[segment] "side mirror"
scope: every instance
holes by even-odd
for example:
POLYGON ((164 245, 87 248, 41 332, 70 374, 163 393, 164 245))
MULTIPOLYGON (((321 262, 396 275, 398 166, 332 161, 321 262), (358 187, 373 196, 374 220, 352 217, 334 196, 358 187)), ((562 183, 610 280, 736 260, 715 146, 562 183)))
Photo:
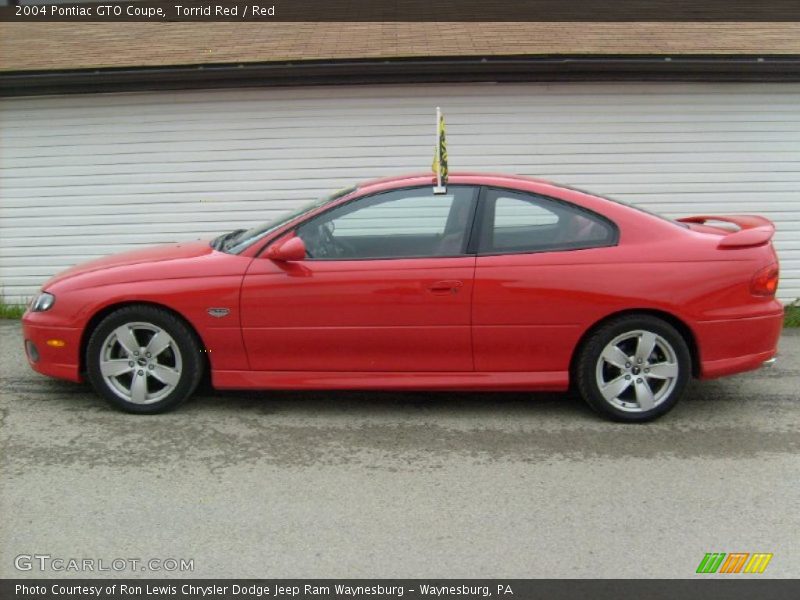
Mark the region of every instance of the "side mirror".
POLYGON ((304 242, 300 237, 295 236, 287 239, 280 240, 272 244, 265 253, 265 257, 271 260, 282 262, 301 261, 305 259, 306 255, 306 248, 304 242))

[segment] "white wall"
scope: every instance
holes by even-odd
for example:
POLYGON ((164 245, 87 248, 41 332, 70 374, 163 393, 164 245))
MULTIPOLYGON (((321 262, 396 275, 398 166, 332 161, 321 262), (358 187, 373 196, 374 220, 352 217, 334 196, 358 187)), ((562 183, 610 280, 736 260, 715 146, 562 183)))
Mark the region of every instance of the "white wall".
POLYGON ((758 213, 777 221, 776 243, 784 267, 780 295, 785 301, 800 296, 800 84, 488 84, 248 89, 0 99, 0 288, 10 302, 31 295, 54 272, 89 258, 153 243, 204 237, 263 221, 313 198, 370 177, 430 170, 436 105, 446 112, 450 170, 484 170, 535 175, 631 201, 672 216, 706 213, 758 213))

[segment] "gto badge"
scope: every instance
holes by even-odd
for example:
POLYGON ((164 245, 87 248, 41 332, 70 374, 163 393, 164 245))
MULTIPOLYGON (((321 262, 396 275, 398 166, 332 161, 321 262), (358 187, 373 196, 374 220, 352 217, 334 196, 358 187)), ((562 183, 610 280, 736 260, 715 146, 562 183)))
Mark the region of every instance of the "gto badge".
POLYGON ((214 307, 216 308, 211 308, 207 309, 208 314, 213 317, 220 318, 224 317, 228 315, 231 309, 219 307, 214 307))

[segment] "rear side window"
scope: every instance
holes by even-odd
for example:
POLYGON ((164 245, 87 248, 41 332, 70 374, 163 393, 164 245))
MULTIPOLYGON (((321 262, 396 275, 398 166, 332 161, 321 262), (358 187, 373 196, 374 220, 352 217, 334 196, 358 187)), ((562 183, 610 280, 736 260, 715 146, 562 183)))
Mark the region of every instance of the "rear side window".
POLYGON ((617 239, 617 231, 612 223, 596 214, 571 204, 523 192, 491 188, 487 189, 479 247, 480 254, 521 253, 580 249, 614 245, 617 239))

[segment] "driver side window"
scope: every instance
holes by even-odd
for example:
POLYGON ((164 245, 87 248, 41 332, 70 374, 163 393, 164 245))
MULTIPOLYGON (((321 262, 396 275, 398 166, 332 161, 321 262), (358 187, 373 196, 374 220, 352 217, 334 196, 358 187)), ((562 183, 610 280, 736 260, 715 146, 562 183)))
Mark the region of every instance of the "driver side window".
POLYGON ((308 259, 346 260, 458 256, 466 252, 467 230, 473 215, 477 189, 470 186, 450 186, 445 194, 433 194, 431 186, 387 192, 360 198, 326 212, 301 225, 296 233, 306 244, 308 259))

